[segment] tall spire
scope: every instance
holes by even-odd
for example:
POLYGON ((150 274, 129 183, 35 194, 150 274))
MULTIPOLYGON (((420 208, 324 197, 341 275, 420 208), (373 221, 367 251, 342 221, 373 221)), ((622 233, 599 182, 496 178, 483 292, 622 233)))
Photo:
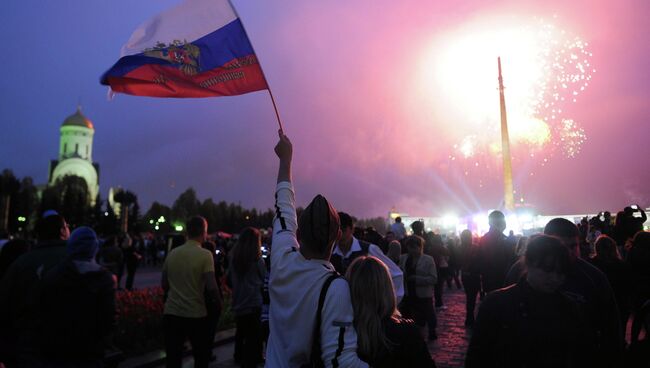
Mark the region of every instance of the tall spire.
POLYGON ((510 152, 510 147, 505 100, 501 63, 500 57, 498 57, 498 78, 499 84, 500 104, 501 126, 502 151, 503 163, 504 195, 504 206, 505 210, 510 211, 514 210, 514 200, 511 157, 510 152))

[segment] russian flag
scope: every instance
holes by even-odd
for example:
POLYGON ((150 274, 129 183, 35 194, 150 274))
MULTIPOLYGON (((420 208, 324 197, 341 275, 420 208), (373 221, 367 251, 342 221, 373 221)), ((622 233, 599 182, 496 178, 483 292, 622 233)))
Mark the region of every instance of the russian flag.
POLYGON ((115 92, 144 96, 188 98, 237 95, 268 88, 259 63, 241 22, 228 0, 186 0, 177 6, 158 15, 139 26, 121 51, 121 58, 101 78, 101 83, 109 86, 115 92))

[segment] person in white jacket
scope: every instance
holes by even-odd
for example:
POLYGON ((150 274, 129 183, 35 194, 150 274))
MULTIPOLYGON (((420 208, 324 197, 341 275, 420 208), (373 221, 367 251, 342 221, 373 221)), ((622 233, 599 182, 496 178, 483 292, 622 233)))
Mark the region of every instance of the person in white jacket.
POLYGON ((330 262, 340 274, 345 275, 348 267, 357 257, 369 255, 378 258, 387 266, 391 276, 394 291, 398 305, 404 295, 404 285, 403 274, 399 266, 392 261, 388 256, 386 256, 378 246, 359 239, 353 236, 354 228, 354 220, 350 215, 344 212, 338 212, 340 220, 341 235, 340 239, 336 242, 330 259, 330 262))
POLYGON ((348 283, 342 278, 334 279, 327 290, 322 308, 320 325, 316 325, 318 305, 321 291, 325 282, 335 271, 329 260, 334 243, 340 236, 340 222, 336 211, 323 196, 317 195, 297 220, 294 193, 291 181, 292 144, 280 130, 280 140, 274 149, 280 160, 276 190, 276 216, 274 220, 271 256, 271 268, 269 289, 270 297, 270 308, 269 315, 270 333, 267 346, 266 367, 300 367, 311 363, 314 329, 318 328, 320 357, 325 367, 367 367, 366 363, 359 359, 356 352, 357 338, 353 325, 353 311, 348 283))

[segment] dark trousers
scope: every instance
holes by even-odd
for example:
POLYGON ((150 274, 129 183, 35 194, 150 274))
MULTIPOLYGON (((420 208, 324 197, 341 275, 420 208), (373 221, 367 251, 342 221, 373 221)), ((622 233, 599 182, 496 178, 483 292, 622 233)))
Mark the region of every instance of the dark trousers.
POLYGON ((126 265, 127 275, 125 287, 128 290, 132 290, 134 281, 134 279, 137 267, 137 261, 135 262, 127 262, 126 265))
POLYGON ((424 298, 412 297, 407 295, 403 298, 399 308, 403 316, 410 319, 413 319, 416 324, 421 327, 427 326, 429 338, 432 339, 437 336, 436 332, 437 322, 437 318, 435 310, 433 306, 433 302, 432 298, 424 298))
POLYGON ((434 287, 434 291, 435 307, 442 307, 444 303, 442 299, 443 290, 443 286, 448 276, 448 268, 437 268, 438 281, 434 287))
POLYGON ((166 368, 180 368, 182 365, 183 349, 185 340, 189 339, 192 349, 195 364, 194 366, 198 368, 207 368, 209 363, 211 348, 211 344, 209 343, 207 318, 188 318, 165 314, 163 318, 163 332, 165 341, 166 359, 166 368))
MULTIPOLYGON (((428 333, 428 337, 429 339, 433 339, 437 338, 437 331, 436 333, 437 325, 437 313, 434 308, 432 311, 428 319, 427 323, 428 333)), ((433 303, 433 301, 430 302, 433 303)))
POLYGON ((462 276, 462 280, 466 296, 466 324, 473 324, 474 320, 474 312, 476 303, 476 299, 478 294, 480 290, 480 276, 476 275, 464 275, 462 276))
POLYGON ((208 340, 210 344, 213 344, 217 329, 221 312, 221 304, 217 307, 209 305, 206 305, 207 309, 207 315, 206 319, 208 340))
POLYGON ((447 284, 447 288, 450 289, 452 288, 452 278, 458 290, 461 288, 461 283, 459 275, 459 270, 455 267, 449 266, 448 271, 448 276, 446 280, 447 284))
POLYGON ((261 313, 261 309, 256 309, 251 313, 235 316, 236 324, 235 349, 234 355, 236 361, 241 362, 241 367, 256 367, 262 360, 262 342, 261 313))

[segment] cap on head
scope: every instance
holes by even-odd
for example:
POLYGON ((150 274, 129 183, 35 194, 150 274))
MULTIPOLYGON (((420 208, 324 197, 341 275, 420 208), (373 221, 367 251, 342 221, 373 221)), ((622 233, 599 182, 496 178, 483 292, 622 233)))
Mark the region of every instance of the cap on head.
POLYGON ((63 240, 67 239, 67 231, 66 227, 67 225, 65 219, 55 211, 50 210, 45 212, 41 218, 37 220, 36 228, 37 236, 40 241, 63 240))
POLYGON ((302 213, 298 222, 298 235, 301 246, 309 248, 310 251, 320 254, 325 254, 336 239, 340 228, 340 220, 336 211, 326 198, 319 194, 311 202, 302 213))
POLYGON ((99 248, 99 244, 97 236, 95 232, 92 228, 83 226, 76 229, 72 232, 68 240, 67 247, 67 252, 72 259, 89 261, 94 260, 99 248))
POLYGON ((56 210, 54 210, 50 209, 43 212, 42 217, 42 218, 46 218, 50 216, 60 215, 59 214, 56 210))

